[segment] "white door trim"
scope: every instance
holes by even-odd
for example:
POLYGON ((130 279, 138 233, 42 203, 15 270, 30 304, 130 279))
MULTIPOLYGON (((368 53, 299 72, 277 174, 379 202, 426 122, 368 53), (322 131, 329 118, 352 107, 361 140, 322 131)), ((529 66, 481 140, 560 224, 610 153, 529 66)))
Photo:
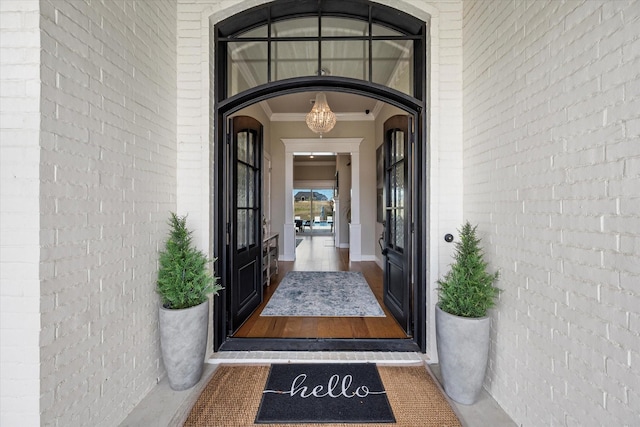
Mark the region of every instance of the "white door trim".
POLYGON ((350 261, 361 261, 362 257, 361 249, 360 198, 360 158, 359 151, 360 145, 364 138, 298 138, 294 139, 288 138, 281 139, 285 147, 285 212, 283 248, 284 246, 283 260, 291 261, 295 260, 295 233, 293 187, 293 158, 295 152, 322 152, 345 153, 351 154, 352 167, 351 208, 351 215, 350 240, 350 261))

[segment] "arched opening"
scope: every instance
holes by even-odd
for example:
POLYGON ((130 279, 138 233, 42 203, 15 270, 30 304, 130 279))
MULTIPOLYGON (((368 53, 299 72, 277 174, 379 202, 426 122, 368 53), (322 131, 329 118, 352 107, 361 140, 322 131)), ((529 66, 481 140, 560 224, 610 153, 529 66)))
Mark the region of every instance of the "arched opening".
MULTIPOLYGON (((311 345, 291 340, 248 344, 242 340, 230 339, 229 312, 234 304, 230 291, 238 285, 228 244, 235 241, 226 230, 233 230, 234 213, 230 211, 231 188, 224 185, 230 181, 229 126, 230 118, 243 108, 285 94, 325 90, 369 97, 401 109, 411 118, 413 139, 410 144, 413 158, 410 189, 415 200, 402 227, 410 246, 404 254, 408 268, 405 274, 410 293, 408 297, 410 338, 406 340, 376 340, 376 348, 425 349, 425 315, 426 281, 424 268, 413 268, 416 259, 424 259, 427 209, 420 194, 425 194, 426 134, 426 24, 416 18, 385 6, 361 1, 294 1, 284 0, 247 10, 217 24, 214 31, 215 48, 214 157, 215 168, 214 187, 217 191, 214 196, 214 255, 218 260, 217 269, 227 290, 216 302, 214 318, 214 349, 236 349, 259 345, 263 348, 300 348, 305 345, 310 349, 371 349, 372 344, 353 340, 347 343, 336 340, 324 340, 311 345)), ((289 243, 288 234, 296 226, 288 216, 283 233, 289 243)), ((372 230, 357 230, 356 236, 372 230)), ((260 292, 255 287, 244 294, 260 292)))

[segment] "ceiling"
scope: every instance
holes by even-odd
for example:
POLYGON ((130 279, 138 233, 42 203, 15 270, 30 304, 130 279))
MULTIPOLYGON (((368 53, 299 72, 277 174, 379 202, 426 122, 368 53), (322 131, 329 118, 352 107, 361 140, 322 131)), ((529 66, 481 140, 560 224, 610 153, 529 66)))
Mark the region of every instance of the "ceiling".
MULTIPOLYGON (((337 114, 344 113, 365 113, 368 109, 371 113, 375 109, 377 101, 374 99, 356 95, 339 92, 325 92, 328 104, 333 112, 337 114)), ((308 113, 311 109, 317 92, 302 92, 304 93, 291 94, 285 95, 270 99, 267 102, 272 113, 277 114, 295 114, 308 113)))

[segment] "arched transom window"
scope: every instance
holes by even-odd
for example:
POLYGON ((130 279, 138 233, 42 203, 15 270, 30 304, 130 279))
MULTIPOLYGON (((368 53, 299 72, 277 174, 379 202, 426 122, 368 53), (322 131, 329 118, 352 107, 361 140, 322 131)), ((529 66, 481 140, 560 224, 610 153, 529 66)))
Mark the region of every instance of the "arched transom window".
POLYGON ((415 17, 381 5, 357 0, 329 0, 297 1, 282 0, 251 9, 218 24, 215 31, 219 53, 217 65, 225 67, 221 71, 227 91, 219 94, 219 100, 231 97, 244 91, 273 82, 288 79, 328 76, 362 80, 370 83, 387 87, 418 99, 422 98, 423 80, 416 77, 416 70, 421 68, 426 24, 415 17))

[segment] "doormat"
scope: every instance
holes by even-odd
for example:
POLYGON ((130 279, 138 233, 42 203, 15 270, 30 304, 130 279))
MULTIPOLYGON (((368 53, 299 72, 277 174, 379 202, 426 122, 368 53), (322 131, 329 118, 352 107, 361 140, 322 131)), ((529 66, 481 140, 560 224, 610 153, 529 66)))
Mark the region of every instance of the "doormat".
MULTIPOLYGON (((191 409, 179 423, 187 427, 204 427, 215 426, 236 427, 257 426, 264 427, 264 424, 254 424, 270 369, 269 365, 220 365, 217 369, 191 409)), ((423 427, 460 427, 461 425, 445 397, 427 369, 422 365, 414 366, 378 366, 378 371, 396 420, 396 424, 379 424, 380 427, 394 426, 423 427)), ((364 424, 352 423, 348 427, 372 427, 377 424, 364 424)), ((309 424, 286 424, 285 427, 309 427, 309 424)), ((317 427, 336 427, 336 424, 313 424, 317 427)))
POLYGON ((299 316, 322 317, 384 317, 385 315, 361 272, 344 272, 338 271, 326 272, 290 271, 284 277, 260 315, 265 316, 299 316))
POLYGON ((261 424, 274 423, 394 423, 395 420, 379 375, 375 365, 363 363, 357 364, 272 364, 255 422, 261 424))

